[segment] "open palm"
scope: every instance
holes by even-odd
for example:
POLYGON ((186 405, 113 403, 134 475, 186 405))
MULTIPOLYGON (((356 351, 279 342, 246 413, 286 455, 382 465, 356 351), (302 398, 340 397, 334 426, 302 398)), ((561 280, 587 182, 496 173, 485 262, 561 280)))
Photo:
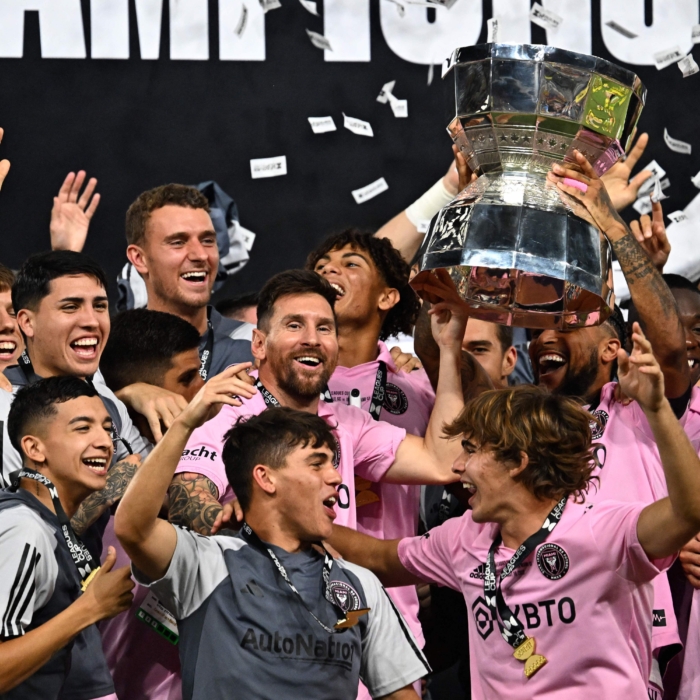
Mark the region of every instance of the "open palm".
POLYGON ((54 200, 51 216, 50 228, 51 246, 53 250, 70 250, 81 253, 85 243, 91 220, 100 202, 100 194, 93 194, 97 183, 95 178, 90 178, 81 196, 80 191, 85 180, 86 174, 84 170, 77 173, 69 173, 54 200))
POLYGON ((640 135, 625 161, 619 161, 601 176, 615 209, 619 212, 634 202, 637 198, 641 185, 652 176, 652 171, 644 170, 631 178, 631 173, 646 148, 648 141, 648 134, 644 133, 640 135))

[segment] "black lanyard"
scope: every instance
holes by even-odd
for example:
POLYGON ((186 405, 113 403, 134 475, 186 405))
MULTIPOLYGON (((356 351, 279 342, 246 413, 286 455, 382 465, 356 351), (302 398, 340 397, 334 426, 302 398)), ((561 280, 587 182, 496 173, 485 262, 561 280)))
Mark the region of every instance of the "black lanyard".
MULTIPOLYGON (((41 380, 34 370, 30 357, 25 348, 20 357, 18 363, 29 385, 41 380)), ((127 439, 121 437, 114 419, 112 419, 112 443, 121 442, 129 454, 134 454, 133 449, 127 439)), ((93 387, 110 414, 109 408, 105 400, 94 386, 92 375, 85 378, 85 381, 93 387)))
MULTIPOLYGON (((258 377, 255 381, 255 386, 261 394, 265 403, 266 409, 272 407, 280 407, 281 405, 274 395, 264 386, 258 377)), ((336 469, 339 468, 341 456, 340 440, 336 440, 337 444, 337 451, 334 455, 333 463, 336 469)), ((333 402, 330 396, 330 392, 327 387, 321 395, 321 399, 329 403, 333 402), (328 400, 323 396, 326 394, 328 395, 328 400)))
POLYGON ((24 478, 32 479, 46 486, 49 492, 60 528, 74 563, 79 573, 83 592, 85 591, 90 581, 99 569, 99 565, 95 567, 93 559, 88 550, 75 533, 61 503, 55 486, 47 477, 33 470, 24 468, 17 474, 14 490, 19 486, 19 479, 24 478))
POLYGON ((379 421, 381 410, 386 396, 387 368, 385 361, 379 361, 373 391, 373 393, 369 409, 369 413, 375 421, 379 421))
POLYGON ((206 381, 210 371, 212 362, 214 341, 214 329, 210 319, 211 311, 211 307, 208 307, 207 312, 207 326, 205 346, 200 356, 201 363, 199 372, 203 380, 206 381))
POLYGON ((323 576, 324 586, 324 598, 331 603, 339 616, 336 625, 332 628, 323 623, 312 611, 303 599, 301 595, 290 579, 283 565, 270 547, 265 544, 246 522, 243 523, 240 533, 245 540, 259 551, 268 555, 275 565, 280 574, 289 587, 316 622, 329 634, 333 634, 344 629, 355 625, 360 614, 367 613, 368 609, 364 609, 345 612, 334 599, 331 593, 330 575, 334 560, 320 542, 316 544, 324 550, 323 576))
POLYGON ((501 588, 501 582, 529 557, 538 545, 544 541, 561 519, 568 498, 564 497, 553 508, 538 531, 529 537, 517 550, 498 576, 496 572, 495 553, 502 541, 499 531, 490 548, 485 566, 484 589, 484 597, 493 619, 497 621, 502 636, 514 649, 514 657, 526 663, 525 674, 529 678, 546 663, 545 657, 535 654, 535 639, 527 637, 523 626, 505 602, 501 588))

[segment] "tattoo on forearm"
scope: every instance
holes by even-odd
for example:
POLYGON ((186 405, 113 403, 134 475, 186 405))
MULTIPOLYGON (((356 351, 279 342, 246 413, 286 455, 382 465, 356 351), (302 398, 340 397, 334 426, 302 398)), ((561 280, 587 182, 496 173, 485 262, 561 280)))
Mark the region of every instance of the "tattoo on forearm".
POLYGON ((174 524, 185 526, 203 535, 210 535, 214 523, 223 506, 218 501, 218 490, 212 481, 200 474, 192 473, 180 473, 175 476, 168 490, 169 502, 169 521, 174 524))
POLYGON ((87 497, 81 504, 71 520, 71 524, 76 534, 81 535, 96 521, 105 510, 119 501, 125 492, 137 469, 137 465, 127 461, 123 461, 112 466, 108 472, 105 487, 87 497))
MULTIPOLYGON (((658 271, 646 253, 629 231, 625 236, 612 243, 613 248, 632 293, 633 298, 632 286, 641 283, 649 289, 656 297, 661 311, 667 319, 674 315, 678 318, 678 314, 675 299, 658 271)), ((642 307, 637 303, 638 308, 642 307)))

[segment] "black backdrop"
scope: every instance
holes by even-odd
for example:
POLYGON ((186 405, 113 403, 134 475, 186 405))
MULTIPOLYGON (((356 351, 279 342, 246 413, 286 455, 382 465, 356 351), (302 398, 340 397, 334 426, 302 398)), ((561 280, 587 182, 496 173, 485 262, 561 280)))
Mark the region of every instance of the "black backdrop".
MULTIPOLYGON (((16 268, 29 253, 48 248, 48 223, 52 201, 67 171, 81 169, 98 178, 102 199, 85 249, 105 266, 112 280, 125 261, 123 226, 125 209, 142 190, 171 181, 191 183, 214 178, 238 202, 242 224, 258 234, 248 265, 226 285, 225 293, 257 289, 274 272, 302 264, 308 250, 328 233, 350 224, 374 229, 403 209, 444 173, 450 160, 450 140, 446 134, 439 66, 432 85, 427 87, 427 67, 403 61, 386 46, 379 24, 378 2, 371 0, 371 63, 327 63, 306 37, 305 28, 320 26, 295 0, 285 0, 282 8, 266 14, 267 60, 259 62, 219 61, 216 0, 210 0, 210 61, 140 61, 134 9, 131 2, 131 60, 93 60, 41 59, 37 13, 27 12, 23 59, 0 59, 0 124, 5 130, 0 156, 12 160, 12 169, 0 196, 0 260, 16 268), (288 176, 271 179, 251 180, 249 159, 287 155, 288 176), (395 119, 389 107, 375 102, 383 82, 397 80, 396 95, 409 101, 409 119, 395 119), (361 205, 356 204, 350 192, 384 176, 390 190, 361 205), (372 122, 375 138, 358 137, 342 127, 342 112, 372 122), (312 133, 306 117, 332 115, 339 130, 318 136, 312 133)), ((689 179, 700 170, 698 119, 700 108, 700 74, 684 79, 675 65, 659 72, 652 66, 633 67, 647 86, 650 94, 640 125, 653 139, 640 165, 655 157, 672 179, 664 211, 682 209, 698 192, 689 179), (694 144, 691 157, 671 152, 663 142, 664 126, 674 138, 694 144)), ((601 39, 599 0, 593 0, 593 54, 612 60, 601 39)), ((86 43, 89 48, 89 1, 83 0, 86 43)), ((532 25, 532 43, 545 43, 545 31, 532 25)), ((485 22, 491 15, 491 0, 485 0, 481 41, 485 41, 485 22)), ((161 31, 161 57, 169 56, 168 31, 161 31)))

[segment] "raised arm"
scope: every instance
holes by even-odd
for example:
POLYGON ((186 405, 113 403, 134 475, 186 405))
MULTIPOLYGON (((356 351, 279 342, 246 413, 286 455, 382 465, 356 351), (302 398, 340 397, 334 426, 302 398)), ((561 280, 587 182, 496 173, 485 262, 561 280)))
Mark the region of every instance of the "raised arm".
MULTIPOLYGON (((9 160, 4 159, 0 161, 0 190, 8 173, 10 168, 10 164, 9 160)), ((0 127, 0 142, 1 144, 4 133, 4 130, 0 127)))
POLYGON ((162 577, 166 572, 173 555, 176 544, 176 533, 172 524, 158 518, 159 511, 172 480, 174 472, 187 441, 194 430, 214 415, 222 403, 240 407, 241 401, 236 396, 250 397, 253 393, 250 385, 234 376, 245 366, 236 364, 209 381, 199 392, 184 411, 174 421, 164 437, 153 450, 130 484, 117 510, 115 521, 115 532, 131 560, 145 575, 154 580, 162 577))
POLYGON ((642 332, 639 324, 635 322, 633 334, 633 348, 631 356, 621 349, 618 355, 618 374, 622 391, 628 396, 636 400, 643 409, 651 427, 660 455, 666 479, 669 496, 646 507, 640 515, 637 527, 638 540, 651 560, 663 559, 679 551, 700 529, 700 459, 676 417, 664 393, 664 377, 651 345, 642 332))
POLYGON ((50 237, 52 250, 69 250, 81 253, 85 244, 91 220, 100 202, 100 194, 94 193, 97 183, 96 178, 90 178, 81 195, 80 191, 86 179, 86 172, 81 170, 77 173, 70 172, 66 177, 56 197, 54 197, 50 223, 50 237))
POLYGON ((631 297, 639 314, 643 330, 651 343, 664 375, 666 395, 671 398, 681 397, 690 387, 690 373, 687 361, 684 330, 681 324, 675 299, 658 271, 631 231, 615 210, 603 183, 586 159, 577 151, 573 152, 581 172, 555 164, 548 176, 550 182, 556 183, 566 203, 570 205, 576 214, 587 220, 602 231, 611 244, 629 287, 631 297), (571 178, 585 184, 587 188, 585 192, 564 183, 564 178, 571 178))
POLYGON ((401 540, 381 540, 342 526, 334 525, 332 537, 327 542, 342 555, 344 559, 363 567, 373 572, 385 587, 412 585, 422 581, 409 572, 401 563, 398 556, 398 545, 401 540))
POLYGON ((447 440, 443 435, 443 428, 457 417, 464 407, 464 400, 460 378, 462 354, 461 345, 467 322, 467 308, 454 287, 446 270, 438 270, 433 282, 425 282, 422 290, 435 298, 443 299, 431 307, 430 313, 433 336, 440 352, 438 381, 435 402, 424 438, 408 434, 398 448, 394 462, 386 473, 384 480, 391 483, 413 484, 450 483, 457 479, 451 469, 454 459, 459 455, 461 448, 458 440, 447 440))
POLYGON ((375 235, 379 237, 388 238, 394 247, 399 251, 406 262, 411 263, 423 240, 425 233, 418 230, 421 222, 430 221, 441 208, 447 204, 476 177, 471 173, 463 156, 456 146, 452 146, 455 159, 445 175, 416 201, 380 228, 375 235))

